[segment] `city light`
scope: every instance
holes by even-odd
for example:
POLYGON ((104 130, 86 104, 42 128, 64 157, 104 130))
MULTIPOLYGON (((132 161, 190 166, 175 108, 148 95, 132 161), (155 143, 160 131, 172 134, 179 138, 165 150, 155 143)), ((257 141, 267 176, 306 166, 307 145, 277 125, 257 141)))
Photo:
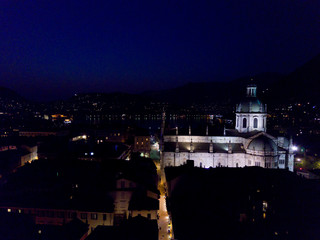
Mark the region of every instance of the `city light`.
POLYGON ((297 151, 298 149, 298 147, 297 146, 293 146, 290 148, 294 151, 297 151))

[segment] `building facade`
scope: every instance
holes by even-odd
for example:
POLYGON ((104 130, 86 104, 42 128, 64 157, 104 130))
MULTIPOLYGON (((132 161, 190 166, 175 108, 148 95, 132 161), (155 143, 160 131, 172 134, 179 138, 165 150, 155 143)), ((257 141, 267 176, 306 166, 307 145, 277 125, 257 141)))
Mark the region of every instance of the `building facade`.
POLYGON ((267 106, 257 99, 256 94, 256 85, 249 85, 247 88, 247 97, 236 108, 236 124, 235 129, 230 129, 226 130, 224 136, 197 136, 191 135, 191 130, 188 135, 178 135, 178 128, 175 135, 164 135, 163 139, 162 160, 162 167, 171 166, 179 166, 185 164, 187 160, 194 160, 194 166, 209 168, 210 167, 234 167, 257 166, 268 168, 277 168, 293 170, 294 164, 294 154, 292 148, 292 142, 284 137, 274 137, 266 133, 267 106))

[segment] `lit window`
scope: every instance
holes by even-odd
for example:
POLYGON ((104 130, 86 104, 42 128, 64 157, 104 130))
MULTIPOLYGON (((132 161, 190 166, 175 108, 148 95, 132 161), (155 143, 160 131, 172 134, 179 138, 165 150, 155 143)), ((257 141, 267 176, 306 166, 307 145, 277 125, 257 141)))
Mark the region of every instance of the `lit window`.
POLYGON ((7 210, 8 212, 12 212, 12 210, 10 209, 7 210))
POLYGON ((81 219, 87 219, 87 213, 81 213, 81 219))
POLYGON ((148 138, 146 138, 146 141, 148 141, 148 138))
POLYGON ((98 219, 98 215, 95 213, 91 213, 91 219, 96 220, 98 219))
POLYGON ((138 145, 139 143, 140 142, 135 143, 138 145))

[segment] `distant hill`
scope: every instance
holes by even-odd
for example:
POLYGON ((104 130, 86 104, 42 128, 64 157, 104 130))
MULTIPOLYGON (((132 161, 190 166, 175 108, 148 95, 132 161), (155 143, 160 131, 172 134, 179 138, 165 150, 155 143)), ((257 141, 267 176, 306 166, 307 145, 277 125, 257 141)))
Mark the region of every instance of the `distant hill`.
POLYGON ((161 101, 166 101, 180 105, 189 105, 193 103, 209 103, 214 102, 220 104, 234 104, 245 96, 245 86, 252 81, 258 85, 258 95, 260 99, 269 104, 304 102, 310 101, 319 104, 320 100, 319 94, 320 92, 320 54, 319 54, 304 64, 288 75, 283 75, 276 73, 265 73, 254 76, 243 77, 227 82, 222 82, 218 81, 197 83, 190 83, 173 89, 161 91, 157 91, 150 93, 144 93, 145 96, 153 97, 161 101))
POLYGON ((271 96, 275 99, 280 99, 285 102, 291 102, 304 101, 302 102, 311 101, 316 103, 320 103, 319 92, 320 94, 320 54, 319 54, 313 58, 309 61, 294 71, 290 74, 286 76, 279 81, 274 83, 272 87, 273 89, 271 96))
MULTIPOLYGON (((231 81, 224 81, 227 79, 221 79, 217 78, 210 82, 191 82, 182 86, 166 90, 156 91, 150 91, 139 94, 113 93, 105 93, 95 94, 89 93, 79 94, 79 97, 99 100, 107 103, 108 106, 115 105, 119 108, 126 107, 127 104, 142 107, 147 101, 153 101, 164 102, 182 106, 189 106, 192 104, 206 104, 215 103, 223 105, 228 105, 236 103, 245 96, 245 86, 252 81, 258 85, 258 95, 260 99, 269 104, 273 104, 289 102, 296 102, 300 101, 304 102, 309 101, 316 103, 320 103, 319 92, 320 94, 320 53, 308 62, 301 66, 291 73, 287 75, 282 75, 278 73, 264 73, 253 76, 242 77, 231 81)), ((4 100, 7 99, 24 100, 21 96, 8 88, 0 87, 0 98, 4 100)), ((74 101, 78 98, 72 98, 67 101, 74 101)))
POLYGON ((25 99, 14 91, 8 88, 2 87, 0 87, 0 98, 4 100, 23 100, 25 99))
POLYGON ((283 75, 276 73, 264 73, 251 77, 245 77, 237 79, 227 82, 218 82, 220 81, 212 82, 189 83, 180 87, 168 90, 158 91, 143 93, 144 96, 148 96, 156 99, 160 101, 165 101, 180 105, 189 105, 193 103, 211 103, 232 104, 236 102, 240 99, 245 96, 245 88, 248 83, 250 83, 250 78, 254 79, 254 83, 258 84, 258 89, 259 93, 269 88, 273 84, 283 78, 283 75))

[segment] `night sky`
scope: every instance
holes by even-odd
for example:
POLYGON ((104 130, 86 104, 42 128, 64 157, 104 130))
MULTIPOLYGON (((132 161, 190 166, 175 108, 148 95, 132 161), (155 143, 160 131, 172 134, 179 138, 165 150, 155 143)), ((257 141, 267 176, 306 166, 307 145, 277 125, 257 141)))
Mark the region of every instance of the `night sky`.
POLYGON ((0 0, 0 86, 8 87, 29 98, 41 100, 48 100, 68 97, 77 92, 107 92, 120 91, 136 93, 148 90, 157 90, 179 86, 187 82, 208 81, 223 81, 264 72, 273 72, 288 73, 320 52, 320 1, 316 0, 227 0, 223 1, 151 0, 140 1, 136 0, 95 1, 91 0, 64 1, 56 0, 0 0))

